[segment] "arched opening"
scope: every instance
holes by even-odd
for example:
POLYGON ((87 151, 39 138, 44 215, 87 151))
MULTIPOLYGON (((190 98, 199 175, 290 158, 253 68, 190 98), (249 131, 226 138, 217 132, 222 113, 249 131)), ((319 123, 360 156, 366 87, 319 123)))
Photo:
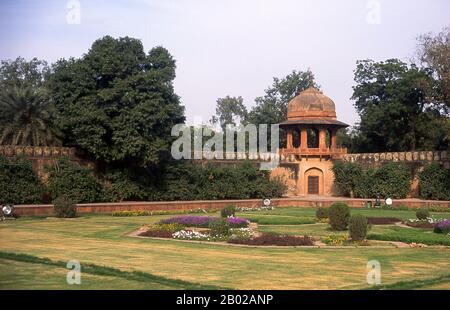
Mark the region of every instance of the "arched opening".
POLYGON ((298 148, 300 145, 300 134, 298 130, 293 130, 293 146, 294 148, 298 148))
POLYGON ((329 148, 331 147, 331 135, 332 135, 330 130, 328 128, 326 131, 326 137, 325 141, 326 143, 326 147, 329 148))
POLYGON ((318 148, 319 146, 319 132, 317 129, 313 128, 308 128, 307 131, 307 140, 308 148, 318 148))
POLYGON ((305 183, 304 194, 307 195, 323 195, 324 191, 323 178, 323 172, 320 168, 312 167, 314 168, 309 168, 306 172, 305 170, 304 179, 304 185, 305 183))

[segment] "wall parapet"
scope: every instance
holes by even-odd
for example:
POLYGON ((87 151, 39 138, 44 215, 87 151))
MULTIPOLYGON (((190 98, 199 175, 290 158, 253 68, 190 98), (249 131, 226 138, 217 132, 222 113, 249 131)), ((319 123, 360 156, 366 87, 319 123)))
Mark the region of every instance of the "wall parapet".
POLYGON ((61 156, 65 156, 74 157, 75 155, 75 148, 66 147, 62 147, 30 146, 18 146, 4 145, 0 145, 0 155, 7 157, 22 156, 31 157, 48 158, 52 158, 61 156))
POLYGON ((342 158, 344 161, 353 162, 383 162, 387 161, 398 162, 422 162, 427 161, 448 162, 449 158, 446 151, 416 151, 412 152, 394 152, 372 153, 354 153, 343 155, 342 158))

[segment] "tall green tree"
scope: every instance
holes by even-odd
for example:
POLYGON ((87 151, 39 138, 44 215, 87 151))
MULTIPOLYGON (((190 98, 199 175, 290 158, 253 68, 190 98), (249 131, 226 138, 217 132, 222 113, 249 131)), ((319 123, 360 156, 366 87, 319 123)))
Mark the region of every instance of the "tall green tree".
POLYGON ((49 68, 46 62, 35 58, 28 61, 21 57, 16 58, 18 59, 2 61, 0 67, 0 144, 42 146, 61 145, 61 135, 54 121, 56 112, 45 87, 45 81, 49 71, 49 68))
POLYGON ((216 104, 216 115, 212 116, 211 123, 215 124, 219 124, 224 131, 226 125, 230 124, 235 126, 245 122, 248 114, 247 109, 243 103, 243 97, 234 97, 227 96, 223 98, 218 98, 216 104))
POLYGON ((169 152, 172 139, 170 132, 173 125, 184 122, 184 109, 180 104, 179 97, 174 93, 173 83, 176 68, 175 61, 164 47, 156 47, 145 53, 141 40, 125 37, 117 39, 107 36, 94 42, 88 53, 79 59, 60 60, 52 67, 53 71, 48 84, 52 94, 52 98, 61 114, 59 124, 66 136, 65 143, 83 150, 96 160, 114 165, 134 165, 143 167, 159 163, 169 152))
POLYGON ((431 93, 432 97, 430 101, 439 103, 441 101, 445 102, 448 108, 450 108, 450 27, 446 27, 440 32, 436 34, 429 33, 419 36, 418 39, 417 57, 420 64, 425 67, 431 69, 436 80, 436 84, 431 93))
POLYGON ((255 99, 256 104, 251 110, 248 115, 247 122, 255 124, 275 124, 285 121, 287 117, 287 108, 288 102, 302 91, 312 86, 318 87, 314 79, 314 75, 310 70, 304 71, 298 71, 294 70, 289 74, 282 78, 273 78, 273 82, 271 86, 265 90, 265 94, 255 99))
POLYGON ((355 101, 355 106, 360 117, 360 122, 357 127, 358 135, 358 151, 363 152, 390 151, 429 150, 445 148, 448 123, 442 113, 442 106, 429 103, 429 95, 434 83, 431 70, 421 69, 413 65, 409 65, 397 59, 390 59, 382 62, 375 62, 371 60, 358 61, 355 76, 356 86, 353 87, 354 92, 352 97, 355 101))
POLYGON ((48 100, 48 97, 30 86, 23 87, 10 87, 4 88, 0 96, 0 117, 1 127, 0 144, 5 145, 47 146, 61 145, 61 134, 54 123, 55 110, 48 100))

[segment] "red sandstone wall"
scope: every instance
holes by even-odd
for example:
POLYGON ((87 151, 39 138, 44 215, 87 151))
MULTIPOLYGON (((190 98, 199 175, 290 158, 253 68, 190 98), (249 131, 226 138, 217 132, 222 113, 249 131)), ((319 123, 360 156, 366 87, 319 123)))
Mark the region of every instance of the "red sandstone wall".
MULTIPOLYGON (((135 210, 145 210, 150 211, 173 210, 208 209, 219 209, 228 204, 232 204, 239 207, 253 207, 261 205, 261 200, 256 199, 250 200, 228 200, 206 201, 185 201, 163 202, 132 202, 110 203, 77 204, 77 211, 80 213, 110 213, 114 211, 135 210)), ((278 207, 328 207, 333 203, 337 201, 343 201, 352 207, 364 207, 367 201, 375 201, 366 199, 354 199, 334 197, 326 198, 287 198, 273 199, 273 204, 278 207)), ((49 215, 53 214, 53 205, 17 205, 14 210, 16 214, 20 216, 43 215, 49 215)), ((450 208, 450 201, 437 201, 413 199, 405 199, 401 200, 394 200, 394 206, 405 205, 411 208, 438 206, 450 208)))

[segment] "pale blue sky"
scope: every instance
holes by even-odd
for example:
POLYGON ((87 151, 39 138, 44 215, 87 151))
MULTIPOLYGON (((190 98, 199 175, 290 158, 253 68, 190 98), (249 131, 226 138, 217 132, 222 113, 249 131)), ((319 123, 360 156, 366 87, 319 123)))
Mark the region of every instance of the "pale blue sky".
POLYGON ((22 56, 28 59, 35 57, 52 62, 59 58, 78 57, 87 51, 94 40, 104 35, 129 36, 141 39, 147 52, 152 46, 161 45, 168 48, 177 61, 177 77, 175 81, 175 88, 185 106, 189 123, 197 116, 207 121, 214 112, 216 99, 226 95, 243 96, 247 106, 252 107, 254 98, 263 94, 264 89, 270 85, 274 76, 281 77, 295 69, 300 70, 312 69, 324 92, 335 101, 339 120, 352 124, 358 120, 351 100, 353 77, 356 60, 370 58, 378 61, 394 57, 407 61, 413 54, 416 43, 415 38, 420 34, 439 31, 450 24, 450 0, 415 1, 411 0, 354 0, 338 1, 312 0, 308 1, 282 0, 263 1, 251 0, 165 0, 91 1, 81 0, 81 24, 68 24, 66 18, 69 11, 66 0, 38 1, 0 1, 0 59, 11 59, 22 56), (377 2, 380 8, 380 23, 369 23, 371 17, 377 2))

